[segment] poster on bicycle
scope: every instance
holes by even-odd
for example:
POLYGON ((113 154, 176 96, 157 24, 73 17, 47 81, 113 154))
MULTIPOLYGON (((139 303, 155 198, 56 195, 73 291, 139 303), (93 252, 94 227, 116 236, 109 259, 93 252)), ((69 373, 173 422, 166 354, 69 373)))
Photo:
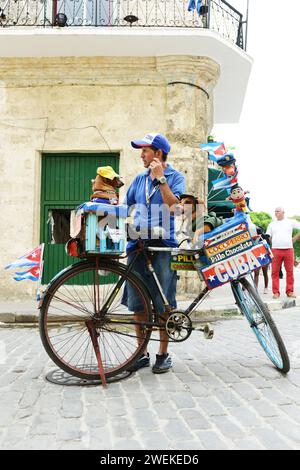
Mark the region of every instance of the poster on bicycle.
POLYGON ((207 267, 202 268, 201 270, 205 283, 209 289, 213 289, 249 273, 256 269, 271 263, 271 254, 267 247, 262 243, 247 250, 240 254, 230 257, 223 261, 218 262, 207 267))

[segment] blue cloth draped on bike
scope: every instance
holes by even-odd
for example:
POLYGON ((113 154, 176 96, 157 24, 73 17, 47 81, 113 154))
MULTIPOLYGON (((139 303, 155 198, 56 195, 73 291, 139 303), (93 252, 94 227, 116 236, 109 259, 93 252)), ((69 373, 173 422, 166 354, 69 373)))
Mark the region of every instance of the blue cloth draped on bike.
POLYGON ((200 12, 202 0, 189 0, 188 11, 197 10, 199 16, 200 16, 200 12))
POLYGON ((96 202, 86 202, 77 207, 76 211, 91 212, 95 212, 99 214, 99 215, 103 215, 104 213, 119 216, 123 218, 126 218, 128 213, 128 207, 125 205, 113 205, 96 202))

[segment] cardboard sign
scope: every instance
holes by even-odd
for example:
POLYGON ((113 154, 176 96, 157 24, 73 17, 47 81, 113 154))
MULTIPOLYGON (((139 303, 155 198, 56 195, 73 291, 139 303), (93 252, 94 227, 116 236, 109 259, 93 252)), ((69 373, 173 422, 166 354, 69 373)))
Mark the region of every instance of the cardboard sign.
POLYGON ((225 225, 227 224, 224 224, 213 231, 218 233, 215 233, 211 236, 208 235, 204 241, 204 247, 207 251, 208 247, 210 247, 228 239, 244 232, 248 232, 248 227, 246 222, 242 222, 232 226, 226 230, 225 229, 225 225))
POLYGON ((223 261, 237 254, 250 249, 253 245, 253 241, 250 234, 246 223, 241 223, 233 226, 229 229, 219 233, 210 238, 206 238, 204 245, 204 251, 208 259, 208 263, 214 264, 220 261, 223 261))
POLYGON ((261 243, 242 253, 226 259, 213 265, 202 268, 201 270, 205 283, 209 289, 213 289, 249 273, 261 267, 269 264, 272 260, 270 252, 265 245, 261 243))
POLYGON ((226 251, 231 249, 237 245, 242 244, 251 240, 251 239, 250 235, 248 231, 245 231, 245 232, 230 238, 224 241, 213 246, 209 247, 206 248, 206 253, 209 258, 217 255, 222 252, 226 252, 226 251))
POLYGON ((194 260, 194 256, 189 254, 178 254, 176 255, 172 255, 171 258, 171 270, 174 270, 195 271, 196 269, 193 262, 194 260))

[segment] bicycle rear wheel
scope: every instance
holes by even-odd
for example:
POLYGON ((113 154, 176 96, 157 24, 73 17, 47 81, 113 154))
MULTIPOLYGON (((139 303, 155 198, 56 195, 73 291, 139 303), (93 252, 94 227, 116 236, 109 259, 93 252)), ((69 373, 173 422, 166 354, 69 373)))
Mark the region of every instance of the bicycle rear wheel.
POLYGON ((45 294, 40 313, 40 335, 44 346, 51 359, 62 369, 72 375, 89 380, 99 379, 97 361, 88 326, 92 324, 96 333, 105 375, 108 378, 117 375, 127 369, 142 353, 146 347, 151 335, 151 327, 144 329, 142 340, 138 343, 134 323, 133 313, 121 303, 125 282, 130 283, 140 301, 145 314, 145 321, 152 323, 152 311, 148 293, 144 287, 142 281, 135 274, 126 274, 126 267, 119 263, 100 260, 100 270, 93 261, 82 262, 68 268, 52 281, 45 294), (105 313, 102 309, 110 298, 111 303, 106 305, 105 313), (114 289, 117 283, 119 288, 114 289))
POLYGON ((262 301, 254 287, 245 279, 243 278, 238 281, 232 283, 231 286, 238 306, 241 312, 247 319, 260 344, 268 357, 278 370, 283 373, 288 373, 290 369, 290 364, 288 354, 282 339, 274 322, 266 306, 262 301))

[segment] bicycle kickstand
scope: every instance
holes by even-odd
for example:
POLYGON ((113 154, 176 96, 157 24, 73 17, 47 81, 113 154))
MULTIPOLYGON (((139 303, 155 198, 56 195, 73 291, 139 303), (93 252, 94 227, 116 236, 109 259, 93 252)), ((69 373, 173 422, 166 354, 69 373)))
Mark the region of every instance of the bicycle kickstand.
POLYGON ((101 380, 102 385, 103 387, 107 387, 107 383, 104 371, 101 355, 99 345, 97 339, 96 331, 91 321, 87 321, 86 323, 92 342, 95 354, 97 360, 99 373, 101 380))

